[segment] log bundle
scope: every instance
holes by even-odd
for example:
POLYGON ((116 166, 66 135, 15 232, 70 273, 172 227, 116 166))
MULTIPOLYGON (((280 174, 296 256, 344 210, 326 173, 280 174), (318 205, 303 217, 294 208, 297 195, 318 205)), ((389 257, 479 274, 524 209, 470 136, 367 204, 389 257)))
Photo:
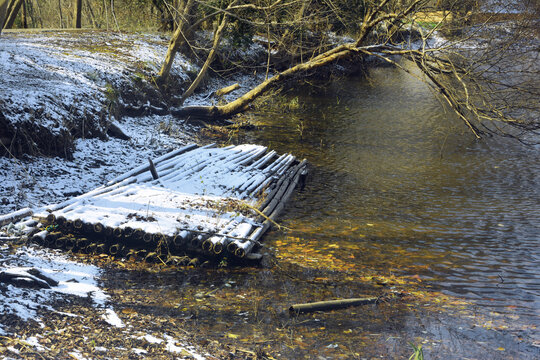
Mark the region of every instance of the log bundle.
MULTIPOLYGON (((196 254, 219 258, 225 256, 251 259, 261 257, 257 252, 261 237, 278 216, 306 170, 306 161, 300 161, 290 154, 279 155, 263 146, 255 145, 241 145, 224 147, 188 145, 150 161, 147 165, 141 166, 110 181, 106 185, 74 198, 36 210, 33 216, 35 228, 25 230, 35 242, 51 247, 90 253, 102 252, 121 256, 136 255, 147 260, 156 258, 181 259, 184 254, 196 254)), ((3 220, 11 220, 28 215, 30 211, 26 210, 6 215, 3 220)))

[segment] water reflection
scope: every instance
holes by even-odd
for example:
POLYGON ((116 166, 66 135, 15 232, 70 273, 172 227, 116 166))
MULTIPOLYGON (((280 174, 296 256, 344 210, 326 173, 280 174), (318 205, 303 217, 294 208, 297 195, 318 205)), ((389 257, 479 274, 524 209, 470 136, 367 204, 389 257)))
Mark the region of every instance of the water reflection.
MULTIPOLYGON (((261 128, 239 141, 253 141, 266 144, 279 151, 296 153, 307 158, 312 166, 309 186, 294 201, 285 216, 286 225, 298 231, 294 234, 302 241, 323 245, 331 243, 360 245, 353 258, 346 260, 383 270, 390 268, 413 275, 419 273, 449 294, 467 298, 501 312, 511 311, 539 325, 540 293, 540 154, 539 148, 530 148, 502 139, 475 140, 452 114, 444 109, 439 101, 421 81, 398 70, 383 68, 371 70, 369 78, 344 79, 321 88, 301 88, 290 95, 299 105, 282 112, 257 114, 256 119, 261 128)), ((341 252, 336 248, 335 257, 347 258, 352 251, 341 252)))

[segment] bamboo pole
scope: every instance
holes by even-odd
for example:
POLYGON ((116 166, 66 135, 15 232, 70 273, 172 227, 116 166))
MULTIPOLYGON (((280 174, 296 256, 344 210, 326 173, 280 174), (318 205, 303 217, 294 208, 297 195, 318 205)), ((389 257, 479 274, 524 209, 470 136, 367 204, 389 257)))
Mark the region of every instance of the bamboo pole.
POLYGON ((113 227, 113 232, 112 234, 115 239, 119 239, 123 238, 123 230, 119 227, 115 227, 114 229, 113 227))
MULTIPOLYGON (((128 178, 134 177, 149 170, 149 165, 142 165, 138 167, 111 180, 106 184, 109 186, 122 181, 128 178)), ((190 144, 174 151, 168 153, 164 155, 153 160, 154 164, 158 164, 166 160, 173 158, 197 148, 197 144, 190 144)))
POLYGON ((289 311, 291 315, 319 311, 327 311, 362 305, 371 304, 375 304, 379 302, 379 297, 368 297, 366 298, 355 298, 338 300, 324 301, 309 303, 299 304, 295 304, 289 307, 289 311))
MULTIPOLYGON (((262 223, 257 225, 250 221, 229 219, 225 224, 215 225, 218 230, 206 229, 202 231, 184 229, 178 234, 155 234, 128 227, 110 227, 111 222, 85 224, 85 218, 79 207, 93 207, 95 202, 102 199, 107 200, 114 196, 114 200, 135 193, 131 184, 146 181, 152 185, 153 181, 148 171, 137 174, 132 170, 132 177, 119 176, 119 181, 77 197, 74 201, 64 202, 65 206, 47 215, 50 222, 58 225, 64 232, 71 227, 73 231, 91 239, 101 236, 109 241, 131 247, 138 246, 126 240, 136 240, 147 245, 162 243, 174 245, 173 249, 182 249, 215 254, 220 254, 226 249, 240 257, 248 257, 253 247, 272 223, 284 206, 284 202, 290 195, 298 181, 298 172, 305 168, 305 161, 295 165, 291 165, 297 160, 290 153, 277 156, 274 150, 268 152, 267 147, 242 145, 223 148, 193 148, 176 156, 164 155, 155 167, 163 175, 158 181, 180 179, 184 181, 195 174, 203 179, 210 177, 219 180, 220 173, 216 174, 215 169, 234 174, 234 189, 232 184, 222 193, 258 197, 262 191, 266 192, 266 196, 259 208, 263 216, 258 217, 262 223)), ((86 245, 88 252, 102 251, 111 253, 111 244, 86 245)), ((220 212, 211 205, 195 202, 202 206, 207 217, 221 216, 220 212)), ((114 247, 112 252, 119 250, 114 247)))
POLYGON ((8 224, 11 223, 17 222, 17 221, 26 217, 34 215, 32 209, 28 208, 23 208, 23 209, 4 215, 0 215, 0 227, 8 224))
POLYGON ((167 176, 162 176, 162 180, 174 181, 178 179, 183 179, 188 177, 193 174, 198 173, 208 165, 212 163, 218 164, 224 160, 232 157, 238 154, 241 151, 225 151, 220 154, 217 151, 215 157, 209 156, 209 153, 200 151, 191 153, 192 161, 184 164, 174 172, 169 173, 167 176), (198 162, 195 161, 202 157, 202 161, 198 162))
POLYGON ((136 228, 138 229, 134 229, 133 234, 132 232, 131 238, 136 241, 138 241, 142 240, 144 233, 144 231, 140 228, 136 228))
POLYGON ((64 247, 64 249, 68 251, 72 251, 75 250, 76 246, 77 243, 75 238, 71 237, 66 237, 64 247))
MULTIPOLYGON (((260 210, 267 215, 269 214, 269 210, 267 209, 268 205, 274 201, 275 197, 280 195, 280 191, 284 192, 289 181, 290 175, 286 175, 288 176, 283 176, 279 178, 274 187, 270 189, 259 206, 260 210)), ((295 170, 291 168, 290 173, 292 174, 295 170)))
POLYGON ((122 251, 124 249, 124 245, 123 245, 120 243, 113 243, 109 248, 108 252, 112 255, 119 255, 122 251))
MULTIPOLYGON (((80 201, 110 193, 121 188, 124 189, 120 191, 126 191, 125 186, 138 181, 136 176, 148 170, 149 165, 141 166, 110 181, 105 187, 101 187, 79 196, 54 205, 43 208, 52 211, 56 211, 62 209, 66 212, 69 210, 68 207, 76 208, 80 202, 80 201)), ((194 149, 198 145, 192 144, 176 150, 155 159, 155 163, 160 163, 173 157, 177 156, 194 149)), ((209 148, 215 145, 214 144, 210 144, 204 148, 209 148)))
POLYGON ((102 224, 98 222, 98 223, 93 224, 93 232, 96 234, 100 234, 104 232, 105 228, 102 224))
POLYGON ((123 238, 126 239, 130 239, 132 236, 135 230, 133 228, 129 227, 124 227, 122 232, 123 234, 123 238))
POLYGON ((272 150, 269 152, 264 156, 256 162, 250 165, 249 168, 258 169, 262 168, 267 163, 273 159, 277 154, 278 153, 274 150, 272 150))
POLYGON ((254 158, 258 158, 259 156, 263 154, 267 151, 267 147, 261 147, 261 148, 256 150, 253 155, 245 160, 242 161, 237 163, 237 165, 242 166, 244 166, 252 161, 253 161, 254 158))
POLYGON ((40 244, 44 244, 45 242, 46 236, 48 235, 48 231, 47 230, 43 230, 33 235, 31 239, 32 242, 40 244))
POLYGON ((76 241, 76 247, 78 250, 82 250, 86 248, 90 242, 90 240, 86 238, 77 238, 76 241))
MULTIPOLYGON (((269 204, 263 213, 265 214, 270 213, 267 220, 263 222, 262 226, 258 228, 253 232, 248 241, 242 243, 238 241, 233 242, 235 248, 234 254, 239 257, 245 257, 251 251, 254 246, 277 217, 279 215, 285 204, 297 185, 300 174, 307 164, 307 160, 303 160, 294 170, 293 180, 289 182, 282 196, 275 197, 278 199, 274 206, 272 203, 275 199, 269 204)), ((282 192, 280 190, 276 195, 282 192)))
POLYGON ((217 234, 215 234, 206 240, 203 244, 203 251, 206 247, 207 252, 213 251, 216 252, 215 246, 218 246, 218 252, 222 251, 225 240, 226 241, 225 237, 234 227, 238 225, 239 221, 233 218, 228 221, 217 234))
POLYGON ((153 242, 153 235, 149 233, 144 233, 143 238, 144 243, 149 244, 153 242))

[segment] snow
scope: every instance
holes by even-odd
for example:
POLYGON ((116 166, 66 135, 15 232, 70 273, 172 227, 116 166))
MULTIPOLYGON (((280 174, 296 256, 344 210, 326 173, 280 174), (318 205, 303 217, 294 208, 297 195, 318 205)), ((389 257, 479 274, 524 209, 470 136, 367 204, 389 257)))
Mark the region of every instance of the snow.
POLYGON ((71 351, 73 352, 69 352, 69 355, 75 359, 80 360, 87 360, 87 358, 82 355, 79 351, 71 351))
MULTIPOLYGON (((227 244, 229 237, 246 251, 237 256, 244 256, 252 246, 251 240, 266 229, 257 219, 258 214, 251 210, 272 199, 267 197, 271 192, 274 197, 280 177, 290 170, 296 158, 289 154, 278 155, 273 151, 268 152, 265 146, 246 144, 219 148, 212 144, 201 147, 192 144, 177 149, 154 160, 159 178, 155 180, 148 170, 148 165, 138 167, 109 181, 106 185, 56 204, 41 206, 29 210, 36 220, 46 218, 51 214, 60 219, 89 224, 98 224, 111 229, 140 229, 143 234, 164 235, 172 239, 180 235, 185 241, 189 236, 187 232, 197 234, 215 234, 209 246, 213 247, 217 242, 227 244)), ((21 223, 5 225, 3 232, 5 236, 25 236, 31 227, 39 228, 35 221, 22 219, 21 223)), ((45 229, 35 236, 47 235, 45 229)))
MULTIPOLYGON (((237 213, 235 208, 228 211, 223 209, 231 199, 240 201, 242 183, 263 172, 256 169, 245 169, 234 161, 234 157, 254 156, 265 151, 266 147, 250 145, 242 145, 232 148, 200 148, 186 153, 167 162, 162 166, 157 165, 158 171, 166 167, 172 167, 174 171, 161 172, 163 176, 157 181, 143 182, 152 179, 146 172, 136 177, 137 183, 116 188, 112 185, 111 190, 99 195, 100 188, 95 190, 96 196, 83 195, 74 199, 72 204, 53 213, 57 216, 62 216, 69 220, 83 219, 91 224, 100 223, 105 226, 140 228, 148 233, 160 233, 171 236, 177 233, 179 229, 205 229, 205 231, 217 231, 217 227, 230 220, 249 221, 249 219, 237 213), (141 217, 152 221, 140 221, 141 217)), ((251 202, 255 202, 255 198, 247 198, 251 202)), ((45 208, 55 209, 57 205, 45 208)), ((40 213, 45 217, 48 213, 40 213)))
MULTIPOLYGON (((207 359, 198 353, 194 347, 180 343, 177 339, 167 334, 163 334, 163 339, 150 334, 146 334, 143 336, 138 337, 138 339, 146 340, 148 343, 155 344, 160 344, 164 343, 163 347, 164 346, 167 351, 172 353, 179 354, 184 358, 187 356, 198 360, 202 360, 207 359)), ((132 349, 132 351, 140 355, 148 352, 140 349, 132 349)))
POLYGON ((32 346, 38 351, 42 351, 47 350, 47 348, 40 344, 37 336, 33 336, 26 339, 25 342, 32 346))
MULTIPOLYGON (((142 69, 157 72, 167 48, 167 39, 155 35, 94 32, 73 34, 67 33, 49 33, 27 34, 8 32, 0 36, 0 106, 2 113, 11 124, 27 122, 44 127, 56 134, 69 128, 69 121, 87 116, 95 118, 102 116, 107 100, 105 92, 109 83, 116 87, 132 80, 133 69, 142 69)), ((18 159, 0 157, 0 214, 6 214, 22 208, 42 209, 48 204, 57 203, 105 185, 113 178, 147 162, 147 158, 155 158, 193 141, 193 127, 184 121, 168 115, 153 116, 115 118, 115 122, 131 140, 83 138, 75 140, 73 160, 49 157, 24 156, 18 159)), ((77 262, 58 252, 33 246, 24 246, 17 249, 4 245, 4 240, 23 235, 32 225, 18 224, 3 228, 10 234, 0 239, 0 271, 8 270, 28 277, 28 270, 33 268, 59 283, 48 289, 23 289, 10 285, 0 284, 0 314, 12 314, 24 320, 34 320, 43 328, 41 317, 51 312, 68 317, 81 316, 61 311, 59 300, 69 301, 73 297, 89 298, 104 323, 114 327, 126 327, 109 302, 109 298, 99 283, 101 268, 77 262)), ((192 202, 191 195, 202 195, 197 202, 216 201, 225 194, 239 196, 233 192, 240 178, 227 178, 225 172, 212 174, 206 173, 204 179, 192 179, 191 183, 182 184, 190 191, 179 194, 181 189, 176 188, 176 195, 192 202), (218 186, 217 178, 225 182, 226 190, 218 186)), ((156 205, 173 199, 165 195, 163 184, 172 185, 172 180, 164 179, 159 183, 137 184, 141 190, 138 205, 153 199, 156 205)), ((179 54, 175 59, 172 76, 188 80, 188 73, 199 70, 179 54)), ((172 352, 191 353, 196 359, 204 359, 190 346, 179 347, 172 337, 165 337, 167 350, 172 352)), ((247 88, 262 79, 263 74, 235 79, 247 88)), ((186 105, 208 104, 207 95, 199 94, 186 101, 186 105)), ((211 228, 205 209, 201 206, 196 224, 211 228)), ((221 80, 210 80, 207 93, 232 83, 221 80)), ((39 344, 39 333, 27 339, 28 344, 40 352, 45 348, 39 344)), ((173 228, 173 217, 160 223, 160 231, 173 228)), ((12 336, 9 326, 0 324, 0 336, 12 336)), ((259 150, 251 145, 238 149, 246 152, 259 150)), ((82 358, 82 353, 71 350, 70 355, 75 358, 82 358)), ((146 341, 165 341, 147 334, 146 341)), ((226 100, 236 96, 244 89, 226 95, 226 100)), ((196 161, 202 162, 212 152, 208 152, 196 161)), ((95 206, 105 206, 107 198, 102 201, 95 206)), ((108 351, 96 346, 96 351, 108 351)), ((136 210, 143 213, 140 205, 136 210)))
POLYGON ((164 338, 166 339, 166 350, 172 353, 179 353, 183 355, 188 355, 193 358, 197 360, 204 360, 205 358, 194 351, 192 347, 186 346, 178 346, 177 343, 179 342, 172 337, 166 334, 164 334, 164 338))
MULTIPOLYGON (((41 125, 61 130, 64 117, 74 114, 94 113, 102 109, 106 100, 104 91, 107 84, 121 85, 122 82, 131 82, 130 75, 135 64, 141 64, 155 71, 164 57, 167 47, 167 41, 157 36, 133 34, 116 34, 95 32, 79 33, 78 34, 60 33, 54 36, 46 33, 21 36, 15 33, 2 34, 0 38, 0 67, 2 92, 0 99, 4 104, 5 115, 13 121, 32 121, 32 111, 26 112, 24 117, 19 116, 21 109, 41 109, 45 103, 50 105, 43 109, 46 115, 39 117, 41 125), (30 75, 21 77, 21 73, 30 75)), ((192 66, 180 53, 175 59, 172 73, 187 79, 186 71, 192 71, 192 66)))
POLYGON ((133 352, 138 355, 143 355, 148 353, 147 351, 143 349, 133 348, 132 351, 133 352))
POLYGON ((153 158, 191 140, 190 136, 179 133, 173 136, 161 133, 159 129, 160 123, 174 122, 171 116, 151 117, 125 118, 124 130, 131 140, 127 141, 112 138, 107 141, 102 141, 98 139, 80 139, 75 142, 77 148, 72 161, 59 158, 35 157, 27 157, 16 160, 0 157, 0 213, 7 213, 25 207, 30 207, 34 208, 56 202, 70 196, 81 194, 99 186, 116 176, 121 174, 138 165, 147 163, 147 158, 153 158))
POLYGON ((7 271, 14 273, 26 274, 26 271, 32 268, 36 269, 46 276, 58 282, 58 286, 53 286, 49 289, 34 289, 20 288, 9 284, 5 287, 5 291, 0 293, 0 313, 7 314, 13 314, 24 320, 33 319, 40 322, 37 309, 44 308, 54 311, 50 304, 64 295, 68 295, 91 298, 96 306, 101 307, 105 306, 108 297, 100 288, 97 280, 102 270, 92 265, 81 264, 70 260, 64 255, 47 249, 43 249, 32 246, 19 249, 11 255, 5 255, 7 247, 2 245, 0 252, 4 255, 0 261, 0 271, 7 271))
POLYGON ((106 322, 111 325, 116 327, 121 328, 125 327, 125 325, 112 308, 107 308, 105 314, 101 316, 103 317, 106 322))
POLYGON ((163 342, 163 340, 154 336, 150 334, 147 334, 142 337, 142 338, 150 343, 158 344, 163 342))

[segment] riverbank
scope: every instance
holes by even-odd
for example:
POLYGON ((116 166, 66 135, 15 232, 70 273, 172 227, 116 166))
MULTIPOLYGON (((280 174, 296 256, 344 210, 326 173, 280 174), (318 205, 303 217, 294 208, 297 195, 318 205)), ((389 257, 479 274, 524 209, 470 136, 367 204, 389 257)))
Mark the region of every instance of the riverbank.
MULTIPOLYGON (((144 74, 154 71, 166 49, 166 40, 157 35, 118 34, 98 32, 87 32, 76 34, 51 32, 41 33, 10 32, 2 34, 0 50, 1 85, 0 106, 1 153, 8 156, 0 156, 0 213, 4 214, 22 208, 54 203, 84 193, 145 162, 188 143, 197 141, 197 126, 168 115, 127 116, 124 107, 137 105, 136 101, 141 105, 152 106, 158 100, 127 98, 127 94, 143 82, 144 74), (127 89, 122 97, 118 89, 127 89), (112 126, 122 132, 110 131, 112 126)), ((20 288, 1 282, 0 353, 8 358, 32 358, 39 355, 48 358, 86 358, 147 356, 168 358, 172 355, 197 358, 197 351, 187 345, 192 340, 178 329, 153 328, 151 314, 142 321, 149 325, 127 328, 119 319, 101 280, 106 265, 99 259, 78 258, 51 250, 3 239, 0 248, 0 265, 2 269, 36 269, 59 281, 60 285, 51 289, 20 288), (78 286, 78 291, 69 290, 78 286)), ((179 81, 189 79, 187 73, 193 66, 180 56, 177 60, 172 76, 179 81)))
MULTIPOLYGON (((449 116, 422 83, 392 69, 374 69, 368 78, 343 80, 308 89, 292 89, 287 107, 277 106, 247 114, 258 130, 232 136, 232 142, 255 142, 308 157, 314 169, 311 181, 286 212, 283 222, 291 231, 268 233, 264 261, 257 267, 208 267, 204 265, 175 267, 99 256, 56 255, 51 251, 8 242, 1 250, 3 262, 17 268, 35 267, 47 274, 61 274, 70 260, 91 276, 83 280, 80 276, 58 277, 57 281, 93 285, 77 295, 43 291, 51 297, 33 297, 40 302, 11 301, 29 297, 33 290, 0 289, 2 294, 12 294, 0 304, 16 303, 16 310, 34 309, 38 321, 25 321, 13 314, 3 317, 2 352, 8 358, 106 358, 265 358, 408 358, 414 350, 409 344, 422 345, 426 359, 490 358, 495 359, 537 359, 539 352, 534 312, 536 301, 534 229, 537 224, 534 203, 539 173, 534 166, 535 152, 521 150, 507 161, 507 148, 493 152, 497 145, 464 138, 459 122, 446 121, 449 116), (290 317, 288 307, 295 303, 361 296, 384 296, 393 299, 379 304, 331 312, 290 317), (97 301, 94 295, 101 292, 107 299, 97 301), (528 187, 534 190, 525 194, 515 191, 528 187), (40 258, 57 258, 45 264, 40 258), (31 255, 29 263, 21 252, 31 255)), ((119 127, 132 139, 76 139, 73 159, 25 157, 16 161, 1 158, 2 183, 10 184, 3 194, 9 211, 26 205, 52 202, 84 192, 168 149, 197 139, 197 127, 167 116, 124 117, 119 127)))

